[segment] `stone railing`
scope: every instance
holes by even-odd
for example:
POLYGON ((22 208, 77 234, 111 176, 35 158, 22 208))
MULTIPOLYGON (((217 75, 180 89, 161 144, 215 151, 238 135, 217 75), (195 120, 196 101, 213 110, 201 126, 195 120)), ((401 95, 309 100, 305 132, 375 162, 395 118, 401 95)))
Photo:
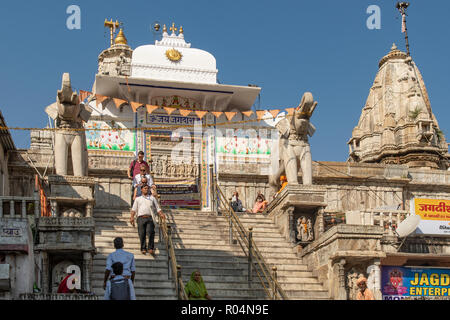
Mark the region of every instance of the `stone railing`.
POLYGON ((36 191, 33 197, 27 197, 5 196, 0 196, 0 218, 27 218, 27 204, 33 204, 34 215, 37 219, 40 215, 40 200, 39 195, 36 191), (9 214, 4 214, 4 204, 9 202, 9 214), (16 203, 20 203, 21 208, 20 213, 16 212, 15 207, 16 209, 16 203))
POLYGON ((410 216, 410 212, 405 210, 399 210, 377 209, 368 209, 370 210, 358 211, 351 211, 346 213, 346 224, 363 225, 375 225, 383 227, 385 235, 394 235, 394 230, 398 227, 399 223, 405 219, 410 216))
POLYGON ((99 300, 98 296, 91 294, 50 294, 35 293, 31 294, 21 294, 19 298, 21 300, 99 300))

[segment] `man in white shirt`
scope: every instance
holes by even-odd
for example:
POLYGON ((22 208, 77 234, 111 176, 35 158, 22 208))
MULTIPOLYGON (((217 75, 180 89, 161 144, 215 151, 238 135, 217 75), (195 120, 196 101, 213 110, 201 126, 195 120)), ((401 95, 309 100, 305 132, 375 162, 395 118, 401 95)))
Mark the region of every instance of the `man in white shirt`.
POLYGON ((135 201, 131 210, 130 223, 135 226, 134 218, 137 214, 138 231, 140 240, 141 252, 146 255, 148 249, 148 254, 154 255, 154 246, 155 228, 156 216, 155 211, 163 220, 165 217, 160 207, 158 202, 154 196, 150 194, 148 185, 141 186, 142 196, 138 197, 135 201), (150 237, 149 238, 148 243, 148 248, 146 245, 146 236, 150 237))
POLYGON ((147 170, 145 166, 146 165, 141 165, 140 169, 140 173, 136 175, 133 179, 133 181, 132 186, 135 188, 140 184, 142 179, 145 178, 147 179, 147 184, 150 186, 152 186, 153 182, 152 176, 145 171, 147 170))

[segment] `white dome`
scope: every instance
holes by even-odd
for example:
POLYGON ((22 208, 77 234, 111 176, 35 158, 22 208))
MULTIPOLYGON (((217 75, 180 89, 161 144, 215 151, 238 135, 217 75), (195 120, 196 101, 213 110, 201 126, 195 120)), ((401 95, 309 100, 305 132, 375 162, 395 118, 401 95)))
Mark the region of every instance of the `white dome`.
POLYGON ((133 52, 131 66, 131 77, 174 81, 182 81, 198 83, 208 83, 217 84, 217 77, 216 60, 212 54, 200 49, 190 48, 190 43, 186 43, 182 32, 177 36, 174 32, 170 36, 164 31, 162 41, 155 41, 155 45, 146 45, 136 48, 133 52))

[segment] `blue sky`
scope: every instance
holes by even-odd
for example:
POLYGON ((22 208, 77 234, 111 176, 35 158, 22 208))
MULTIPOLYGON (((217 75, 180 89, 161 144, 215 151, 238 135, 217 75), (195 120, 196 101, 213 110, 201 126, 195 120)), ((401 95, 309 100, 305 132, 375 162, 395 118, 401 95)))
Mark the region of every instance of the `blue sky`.
MULTIPOLYGON (((118 1, 114 0, 104 1, 59 0, 55 1, 0 1, 1 42, 0 59, 0 108, 9 126, 44 127, 48 121, 44 108, 55 101, 56 90, 60 87, 62 73, 70 72, 74 89, 90 90, 97 70, 97 59, 100 52, 109 46, 109 32, 102 26, 106 17, 122 21, 129 44, 132 48, 154 42, 155 37, 150 28, 155 20, 168 25, 173 22, 183 26, 186 40, 194 47, 209 51, 216 57, 219 83, 235 85, 256 84, 262 88, 261 108, 284 108, 298 105, 304 91, 311 91, 319 104, 312 118, 317 131, 310 141, 314 161, 346 161, 348 154, 347 142, 359 118, 378 68, 378 63, 395 42, 401 50, 405 50, 400 17, 395 7, 396 1, 377 0, 268 1, 264 0, 218 1, 213 0, 169 1, 118 1), (74 4, 81 8, 81 30, 66 29, 67 7, 74 4), (366 26, 368 6, 376 4, 381 8, 381 30, 369 30, 366 26)), ((450 64, 449 54, 450 2, 438 0, 412 1, 408 13, 408 28, 412 56, 422 73, 429 93, 433 111, 443 132, 449 140, 450 112, 448 104, 450 64)), ((17 148, 29 147, 29 132, 12 131, 17 148)))

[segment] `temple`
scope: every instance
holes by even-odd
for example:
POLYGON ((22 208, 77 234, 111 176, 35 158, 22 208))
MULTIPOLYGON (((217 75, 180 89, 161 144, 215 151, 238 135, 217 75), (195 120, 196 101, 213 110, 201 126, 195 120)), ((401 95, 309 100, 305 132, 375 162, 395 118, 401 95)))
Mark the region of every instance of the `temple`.
POLYGON ((126 249, 135 255, 137 269, 135 285, 137 299, 185 299, 183 285, 194 270, 200 270, 210 295, 215 299, 320 299, 356 300, 358 278, 364 275, 376 299, 431 298, 448 299, 448 295, 412 295, 403 290, 410 267, 425 273, 433 270, 447 278, 450 265, 450 156, 445 138, 432 111, 424 80, 411 57, 394 46, 379 62, 379 69, 358 123, 351 133, 349 157, 347 162, 312 161, 308 138, 322 128, 313 115, 322 111, 319 104, 308 91, 285 110, 263 110, 257 106, 260 87, 219 84, 216 58, 211 53, 192 47, 182 26, 163 26, 160 40, 133 49, 128 44, 127 36, 119 23, 106 20, 104 25, 111 30, 110 46, 100 53, 92 89, 85 94, 73 92, 69 74, 63 74, 61 90, 55 88, 56 100, 51 96, 46 111, 53 120, 46 129, 30 131, 30 149, 16 149, 8 130, 2 129, 0 159, 1 179, 0 188, 0 299, 102 299, 104 292, 102 285, 107 255, 113 251, 113 238, 123 237, 126 249), (130 164, 141 150, 145 153, 167 219, 159 221, 156 236, 156 256, 140 254, 137 230, 129 223, 131 200, 131 180, 126 177, 130 164), (60 295, 55 292, 69 270, 76 270, 78 293, 60 295), (236 191, 245 210, 236 213, 232 208, 236 191), (261 195, 265 205, 256 206, 255 199, 261 195), (411 218, 420 215, 420 223, 413 225, 411 218), (249 213, 254 208, 261 209, 259 213, 249 213))
POLYGON ((412 168, 438 168, 446 170, 448 166, 448 147, 444 136, 432 111, 428 93, 419 70, 411 57, 397 48, 394 43, 389 53, 380 60, 379 68, 357 126, 353 130, 352 137, 348 143, 350 148, 349 161, 371 163, 404 164, 412 168))

